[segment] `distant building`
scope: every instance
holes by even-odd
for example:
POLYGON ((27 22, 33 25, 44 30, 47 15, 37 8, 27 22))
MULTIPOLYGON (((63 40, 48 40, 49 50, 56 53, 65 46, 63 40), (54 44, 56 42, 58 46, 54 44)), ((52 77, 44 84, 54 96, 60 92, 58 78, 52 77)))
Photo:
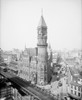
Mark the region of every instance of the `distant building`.
POLYGON ((17 56, 17 60, 19 60, 21 51, 18 49, 13 49, 12 54, 15 54, 17 56))
POLYGON ((13 55, 9 52, 4 52, 3 54, 3 58, 5 63, 9 64, 11 61, 12 56, 10 55, 13 55))
POLYGON ((4 62, 3 55, 2 57, 3 53, 3 51, 0 47, 0 64, 4 62))

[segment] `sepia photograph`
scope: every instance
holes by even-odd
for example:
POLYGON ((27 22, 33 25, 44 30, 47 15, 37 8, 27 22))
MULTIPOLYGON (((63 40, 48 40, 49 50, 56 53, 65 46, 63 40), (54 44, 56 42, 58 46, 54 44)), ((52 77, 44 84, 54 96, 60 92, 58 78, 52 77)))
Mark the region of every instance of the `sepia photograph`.
POLYGON ((0 0, 0 100, 82 100, 82 0, 0 0))

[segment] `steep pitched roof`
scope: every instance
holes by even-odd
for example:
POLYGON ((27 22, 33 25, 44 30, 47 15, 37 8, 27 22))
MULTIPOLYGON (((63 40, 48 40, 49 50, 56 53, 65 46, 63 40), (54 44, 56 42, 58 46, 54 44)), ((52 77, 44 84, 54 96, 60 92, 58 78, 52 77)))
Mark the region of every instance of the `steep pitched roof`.
POLYGON ((37 52, 37 48, 27 48, 23 51, 23 55, 25 52, 25 55, 30 56, 28 55, 32 56, 36 56, 38 51, 37 52))
POLYGON ((73 67, 71 69, 70 67, 70 72, 74 79, 78 79, 78 78, 82 79, 82 75, 81 77, 79 70, 73 67))
POLYGON ((71 66, 70 71, 73 76, 78 76, 79 74, 78 70, 76 68, 72 67, 71 66))
POLYGON ((42 15, 39 23, 38 26, 39 27, 47 27, 47 26, 43 17, 42 15))

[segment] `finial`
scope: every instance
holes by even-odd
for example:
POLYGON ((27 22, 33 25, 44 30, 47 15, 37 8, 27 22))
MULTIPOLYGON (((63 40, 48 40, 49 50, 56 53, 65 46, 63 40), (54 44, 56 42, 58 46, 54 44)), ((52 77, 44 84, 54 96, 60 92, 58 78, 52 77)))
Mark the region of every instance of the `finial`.
POLYGON ((41 16, 43 16, 43 7, 41 10, 41 16))

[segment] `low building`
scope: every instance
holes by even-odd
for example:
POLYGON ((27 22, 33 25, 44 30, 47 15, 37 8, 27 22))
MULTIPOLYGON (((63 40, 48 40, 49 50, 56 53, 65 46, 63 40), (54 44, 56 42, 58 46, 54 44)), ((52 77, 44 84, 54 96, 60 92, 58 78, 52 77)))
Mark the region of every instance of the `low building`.
POLYGON ((51 84, 51 89, 50 89, 52 94, 57 95, 59 95, 59 98, 63 98, 63 100, 66 96, 66 98, 70 98, 69 100, 71 100, 71 97, 73 99, 78 100, 82 100, 82 77, 79 72, 79 70, 78 70, 74 67, 67 67, 66 72, 66 74, 63 74, 61 73, 56 76, 59 76, 59 81, 56 77, 55 75, 53 78, 53 80, 51 84))
POLYGON ((0 78, 0 100, 13 100, 13 91, 12 93, 13 89, 11 86, 11 83, 6 81, 6 79, 2 78, 0 78))
POLYGON ((68 76, 67 81, 68 87, 67 92, 70 97, 76 99, 77 100, 81 100, 82 96, 82 76, 80 75, 78 70, 74 68, 70 68, 69 66, 68 71, 68 76))

